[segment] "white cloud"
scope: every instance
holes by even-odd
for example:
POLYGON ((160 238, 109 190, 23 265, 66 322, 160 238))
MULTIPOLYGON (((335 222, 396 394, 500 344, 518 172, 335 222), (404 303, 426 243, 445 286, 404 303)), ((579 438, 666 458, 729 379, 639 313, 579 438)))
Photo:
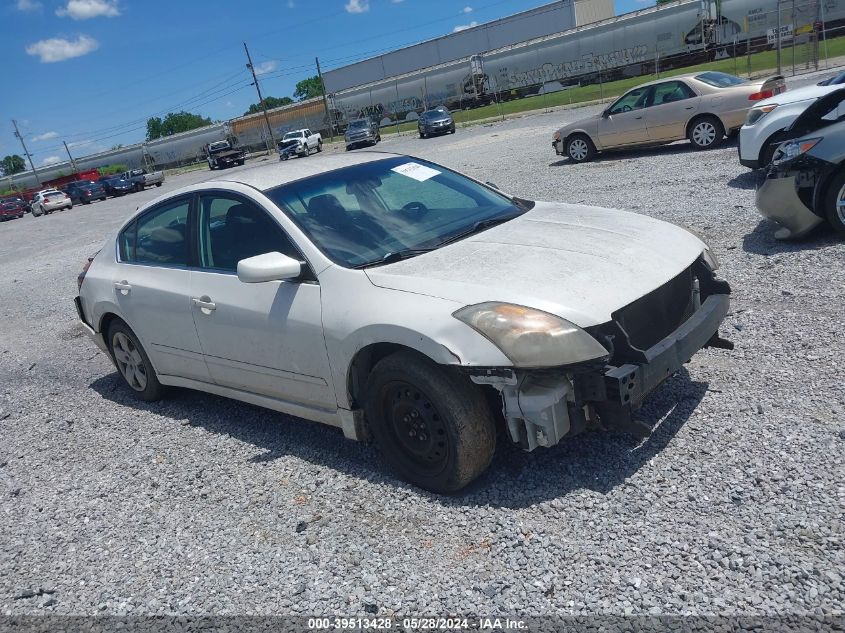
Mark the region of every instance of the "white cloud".
POLYGON ((288 0, 287 5, 288 8, 291 9, 295 8, 296 5, 295 4, 294 0, 288 0))
POLYGON ((468 14, 472 12, 473 10, 473 8, 469 6, 465 6, 462 10, 461 12, 465 14, 468 14))
POLYGON ((278 65, 276 61, 271 60, 257 64, 254 68, 256 75, 261 75, 272 72, 276 69, 278 65))
POLYGON ((90 139, 84 140, 68 143, 68 148, 72 148, 81 147, 92 145, 94 141, 90 139))
POLYGON ((345 10, 349 13, 355 14, 367 12, 369 11, 369 0, 349 0, 345 6, 345 10))
POLYGON ((473 21, 468 24, 455 26, 452 32, 454 33, 466 30, 474 27, 478 25, 477 21, 473 21))
POLYGON ((43 141, 53 139, 58 137, 57 133, 53 131, 49 131, 51 132, 46 132, 42 134, 34 136, 31 140, 35 142, 43 141))
POLYGON ((107 17, 115 17, 121 15, 116 0, 68 0, 67 5, 56 10, 56 15, 62 17, 68 16, 75 20, 84 20, 102 16, 107 17))
POLYGON ((16 5, 16 10, 23 12, 29 12, 40 11, 42 8, 42 4, 36 0, 17 0, 16 5))
POLYGON ((79 35, 75 41, 62 38, 54 38, 38 41, 25 47, 27 54, 40 57, 41 63, 47 63, 58 62, 85 55, 97 49, 99 45, 95 39, 85 35, 79 35))
POLYGON ((49 166, 57 164, 63 161, 59 156, 52 155, 44 158, 41 163, 42 166, 49 166))

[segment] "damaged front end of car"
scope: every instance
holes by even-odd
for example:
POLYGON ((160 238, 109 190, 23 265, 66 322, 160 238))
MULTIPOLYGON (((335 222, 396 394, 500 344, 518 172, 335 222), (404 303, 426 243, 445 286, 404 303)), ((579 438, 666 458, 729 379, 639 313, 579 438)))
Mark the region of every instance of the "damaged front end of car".
MULTIPOLYGON (((525 450, 552 446, 590 426, 645 437, 651 432, 650 426, 633 418, 633 414, 649 394, 691 359, 696 352, 705 347, 733 348, 733 344, 719 337, 718 329, 729 310, 730 286, 715 276, 716 261, 705 251, 693 264, 662 286, 613 313, 609 322, 572 333, 563 332, 561 341, 574 341, 580 348, 575 355, 590 356, 586 360, 555 366, 526 367, 515 361, 514 368, 466 368, 473 383, 494 387, 501 396, 503 413, 511 439, 525 450)), ((471 325, 499 344, 487 325, 477 319, 471 325)), ((548 339, 534 339, 535 346, 549 343, 548 339)))

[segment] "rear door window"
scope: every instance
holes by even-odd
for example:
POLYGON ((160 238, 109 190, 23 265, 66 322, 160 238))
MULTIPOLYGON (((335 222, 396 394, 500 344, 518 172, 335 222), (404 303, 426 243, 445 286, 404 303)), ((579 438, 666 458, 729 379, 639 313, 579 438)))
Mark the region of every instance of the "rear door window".
POLYGON ((119 240, 119 247, 122 261, 141 264, 185 267, 189 266, 190 254, 188 232, 188 222, 190 203, 188 197, 164 204, 146 213, 121 233, 119 240))

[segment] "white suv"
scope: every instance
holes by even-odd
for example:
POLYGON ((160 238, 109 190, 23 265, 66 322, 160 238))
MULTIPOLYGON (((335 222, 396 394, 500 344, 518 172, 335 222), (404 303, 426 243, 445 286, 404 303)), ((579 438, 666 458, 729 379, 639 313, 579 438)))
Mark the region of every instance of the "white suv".
POLYGON ((754 169, 767 167, 771 162, 778 145, 785 140, 782 133, 794 120, 819 98, 841 87, 845 82, 845 71, 818 84, 788 91, 762 101, 749 110, 745 123, 740 130, 739 139, 739 162, 744 166, 754 169))

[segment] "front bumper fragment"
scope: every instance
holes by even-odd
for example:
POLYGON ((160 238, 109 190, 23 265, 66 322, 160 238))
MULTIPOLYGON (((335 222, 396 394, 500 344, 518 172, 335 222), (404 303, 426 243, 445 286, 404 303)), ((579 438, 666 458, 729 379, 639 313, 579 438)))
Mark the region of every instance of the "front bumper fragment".
POLYGON ((763 183, 756 191, 756 205, 758 210, 763 216, 773 220, 783 227, 775 231, 775 239, 789 239, 800 238, 824 221, 804 204, 798 194, 796 178, 795 174, 782 175, 777 172, 771 172, 763 183))

